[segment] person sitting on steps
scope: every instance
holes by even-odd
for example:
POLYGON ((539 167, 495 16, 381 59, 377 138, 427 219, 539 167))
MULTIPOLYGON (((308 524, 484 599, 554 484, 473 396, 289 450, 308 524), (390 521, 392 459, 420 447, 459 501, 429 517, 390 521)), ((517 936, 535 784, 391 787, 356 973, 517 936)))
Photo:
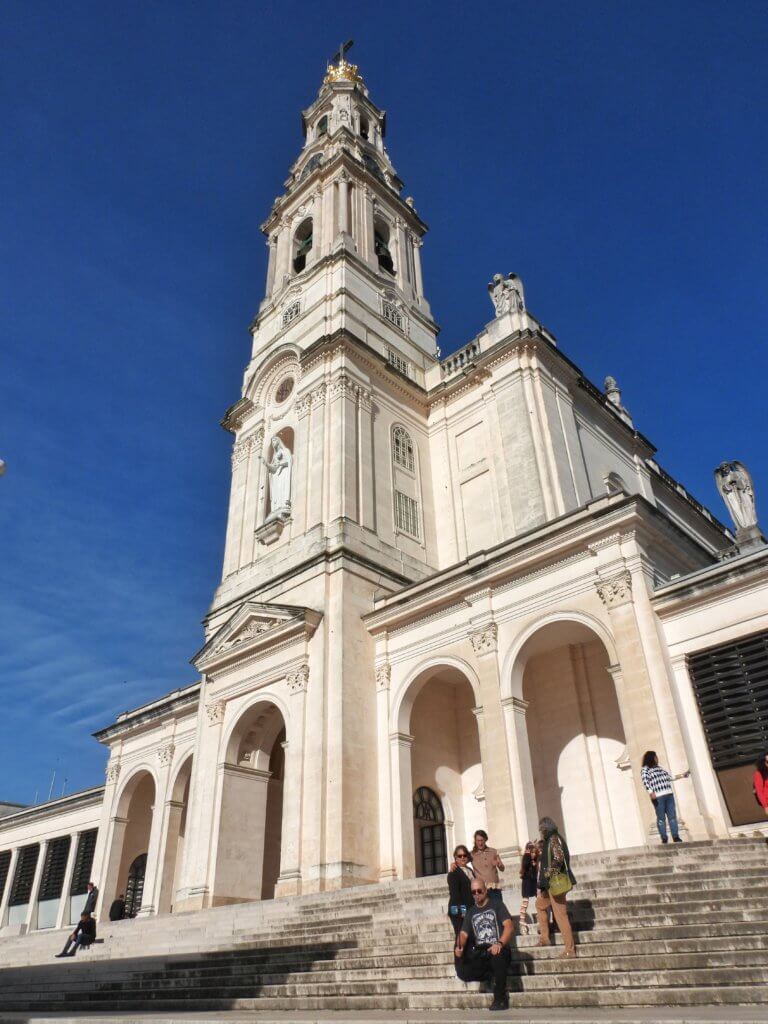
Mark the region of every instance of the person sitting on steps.
POLYGON ((506 1010, 509 1006, 507 990, 507 973, 511 957, 509 946, 513 932, 513 924, 511 916, 505 905, 499 900, 490 901, 488 890, 484 881, 478 877, 472 880, 471 889, 474 905, 468 909, 457 938, 455 950, 457 976, 464 982, 494 980, 494 997, 490 1009, 494 1011, 506 1010))
POLYGON ((77 925, 73 933, 68 937, 62 952, 56 955, 57 958, 72 956, 76 955, 78 949, 88 947, 96 940, 96 923, 89 912, 83 912, 77 925))

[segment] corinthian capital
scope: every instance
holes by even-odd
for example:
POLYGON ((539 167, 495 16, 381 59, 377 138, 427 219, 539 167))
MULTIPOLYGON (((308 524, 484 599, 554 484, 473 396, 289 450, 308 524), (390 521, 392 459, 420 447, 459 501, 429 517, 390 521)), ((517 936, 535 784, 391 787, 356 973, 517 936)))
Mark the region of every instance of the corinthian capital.
POLYGON ((595 585, 599 595, 606 607, 611 608, 625 603, 631 600, 632 590, 632 582, 631 573, 626 569, 614 575, 599 579, 595 585))
POLYGON ((225 702, 222 700, 209 701, 205 706, 205 708, 209 723, 209 725, 214 725, 223 721, 225 708, 225 702))
POLYGON ((475 655, 481 655, 495 652, 497 648, 497 643, 498 627, 494 622, 469 635, 475 655))

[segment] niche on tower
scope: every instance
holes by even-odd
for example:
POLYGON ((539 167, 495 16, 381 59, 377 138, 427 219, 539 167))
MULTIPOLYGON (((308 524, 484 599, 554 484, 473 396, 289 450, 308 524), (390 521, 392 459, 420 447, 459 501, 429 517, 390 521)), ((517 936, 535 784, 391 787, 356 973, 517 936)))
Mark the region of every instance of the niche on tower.
MULTIPOLYGON (((287 426, 272 435, 266 448, 266 454, 262 456, 265 470, 265 478, 262 497, 262 525, 256 529, 257 540, 263 544, 271 544, 279 538, 285 526, 291 519, 294 473, 293 468, 294 430, 287 426)), ((280 387, 286 387, 285 380, 280 387)), ((293 386, 292 379, 289 386, 293 386)))

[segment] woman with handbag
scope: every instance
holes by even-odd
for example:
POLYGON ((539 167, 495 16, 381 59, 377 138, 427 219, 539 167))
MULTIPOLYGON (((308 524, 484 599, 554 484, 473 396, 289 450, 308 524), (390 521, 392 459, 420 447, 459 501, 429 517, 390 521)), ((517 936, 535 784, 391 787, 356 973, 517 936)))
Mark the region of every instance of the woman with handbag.
POLYGON ((550 946, 550 936, 548 911, 551 907, 556 922, 564 940, 564 951, 561 958, 571 958, 576 956, 575 944, 566 904, 566 894, 577 883, 570 867, 570 856, 566 841, 559 833, 557 825, 551 818, 543 817, 538 824, 543 842, 542 852, 539 862, 538 890, 536 905, 540 935, 539 946, 550 946))
POLYGON ((469 863, 471 854, 465 845, 460 845, 455 848, 452 868, 447 877, 449 892, 449 904, 448 913, 457 938, 466 912, 474 904, 471 889, 472 882, 477 876, 469 863))

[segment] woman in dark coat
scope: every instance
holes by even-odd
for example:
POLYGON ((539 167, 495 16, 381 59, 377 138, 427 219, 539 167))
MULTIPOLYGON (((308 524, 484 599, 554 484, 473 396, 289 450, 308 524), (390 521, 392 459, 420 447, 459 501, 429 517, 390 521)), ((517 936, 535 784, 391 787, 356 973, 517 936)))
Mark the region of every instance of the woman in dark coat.
POLYGON ((467 847, 459 844, 454 851, 454 866, 447 876, 449 891, 449 902, 448 913, 456 935, 458 935, 467 909, 474 905, 471 889, 472 880, 476 877, 475 873, 469 863, 470 859, 470 853, 467 847))

